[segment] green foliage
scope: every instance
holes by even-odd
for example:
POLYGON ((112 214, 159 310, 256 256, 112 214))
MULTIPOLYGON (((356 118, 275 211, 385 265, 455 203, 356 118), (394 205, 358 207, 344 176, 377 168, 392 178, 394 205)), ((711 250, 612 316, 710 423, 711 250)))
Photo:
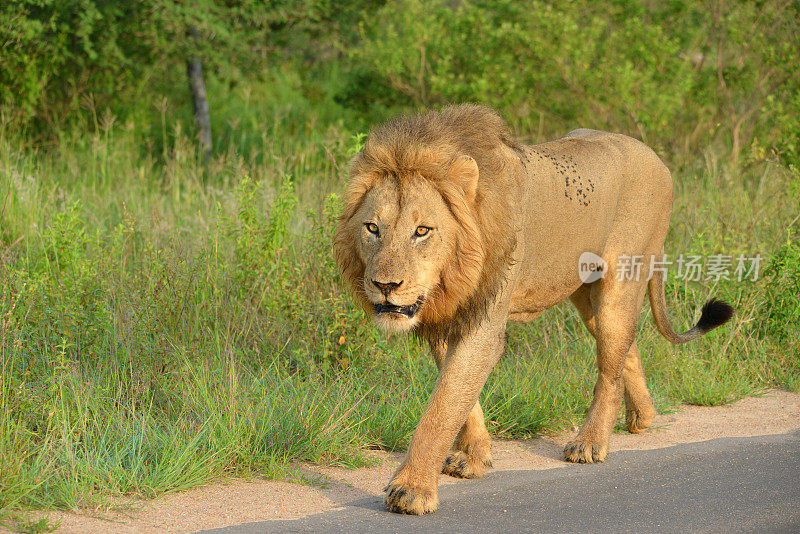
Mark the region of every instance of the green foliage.
POLYGON ((208 71, 235 83, 247 71, 257 71, 288 47, 305 52, 314 35, 327 28, 329 33, 339 27, 340 19, 360 6, 360 2, 351 2, 344 11, 332 3, 303 0, 276 0, 265 3, 252 0, 205 0, 189 2, 146 0, 123 2, 115 0, 13 0, 0 5, 0 38, 4 51, 0 61, 0 91, 5 120, 20 125, 33 123, 37 131, 52 135, 67 122, 73 122, 83 110, 90 114, 89 122, 97 126, 96 110, 110 107, 119 115, 126 116, 151 110, 131 109, 131 102, 144 95, 152 102, 160 94, 176 102, 185 101, 185 66, 188 56, 195 54, 202 58, 208 71), (197 28, 201 36, 199 40, 187 38, 189 28, 197 28))
POLYGON ((767 332, 789 343, 797 349, 800 345, 800 243, 797 238, 788 237, 786 242, 771 258, 769 264, 763 273, 766 285, 766 309, 765 320, 767 332))
POLYGON ((262 213, 257 202, 261 189, 260 184, 252 181, 249 177, 245 177, 235 188, 235 195, 238 202, 238 212, 235 219, 225 220, 227 233, 234 243, 235 264, 239 267, 236 271, 237 282, 246 285, 255 285, 270 279, 280 252, 285 248, 288 225, 296 207, 297 201, 290 178, 285 180, 273 203, 269 214, 262 213))
POLYGON ((55 531, 60 526, 60 521, 52 522, 46 517, 42 517, 33 521, 21 514, 12 514, 0 515, 0 520, 5 520, 4 522, 0 521, 0 525, 14 532, 25 534, 37 534, 55 531))
POLYGON ((227 139, 232 121, 248 120, 246 113, 223 113, 222 121, 215 109, 231 107, 228 102, 214 102, 216 93, 256 85, 275 86, 276 62, 301 75, 293 89, 324 109, 341 107, 358 111, 358 117, 339 108, 333 115, 364 124, 400 111, 457 101, 476 101, 497 107, 522 131, 539 141, 580 126, 627 132, 665 150, 697 150, 713 141, 730 145, 733 159, 743 157, 756 164, 770 159, 800 165, 796 131, 800 128, 800 83, 791 66, 800 53, 797 3, 774 1, 729 5, 716 2, 673 2, 645 5, 631 0, 518 3, 512 0, 459 2, 406 0, 345 2, 286 0, 263 3, 252 0, 188 2, 85 0, 80 2, 16 0, 0 6, 0 37, 7 51, 0 60, 0 85, 6 122, 32 125, 34 134, 54 137, 65 122, 83 122, 97 130, 106 108, 122 119, 152 120, 154 110, 189 122, 184 66, 189 55, 200 55, 210 78, 214 132, 227 139), (187 39, 188 28, 198 28, 201 40, 187 39))
POLYGON ((796 110, 799 82, 792 72, 792 58, 800 55, 797 4, 770 2, 727 7, 713 2, 670 2, 646 6, 634 1, 592 2, 587 1, 519 3, 511 0, 462 2, 394 0, 363 22, 361 41, 347 53, 351 68, 350 82, 340 98, 382 117, 397 107, 415 108, 450 102, 475 101, 490 104, 504 111, 521 129, 541 139, 559 135, 578 126, 626 132, 658 146, 675 143, 697 147, 699 133, 714 134, 713 127, 676 132, 674 125, 721 125, 737 153, 754 134, 760 144, 796 158, 796 145, 786 139, 797 131, 796 110), (751 128, 757 115, 763 131, 754 132, 751 128), (770 128, 765 126, 772 118, 781 121, 770 128))

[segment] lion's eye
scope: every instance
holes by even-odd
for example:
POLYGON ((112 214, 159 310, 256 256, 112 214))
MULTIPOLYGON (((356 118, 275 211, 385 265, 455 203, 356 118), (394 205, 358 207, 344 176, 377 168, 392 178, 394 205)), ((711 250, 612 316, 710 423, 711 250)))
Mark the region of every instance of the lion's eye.
POLYGON ((428 234, 431 229, 428 227, 422 226, 418 226, 415 231, 415 236, 418 237, 422 237, 428 234))
POLYGON ((366 223, 365 225, 368 231, 374 235, 378 235, 379 234, 379 230, 378 226, 374 223, 366 223))

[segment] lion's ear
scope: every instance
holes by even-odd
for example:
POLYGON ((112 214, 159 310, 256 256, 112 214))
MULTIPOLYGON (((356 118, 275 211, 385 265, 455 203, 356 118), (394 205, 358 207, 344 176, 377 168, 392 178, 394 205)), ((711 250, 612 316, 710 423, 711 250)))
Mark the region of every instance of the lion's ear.
POLYGON ((460 186, 464 192, 465 198, 469 204, 474 200, 477 190, 479 173, 476 161, 471 157, 467 155, 463 155, 456 158, 447 173, 447 178, 460 186))

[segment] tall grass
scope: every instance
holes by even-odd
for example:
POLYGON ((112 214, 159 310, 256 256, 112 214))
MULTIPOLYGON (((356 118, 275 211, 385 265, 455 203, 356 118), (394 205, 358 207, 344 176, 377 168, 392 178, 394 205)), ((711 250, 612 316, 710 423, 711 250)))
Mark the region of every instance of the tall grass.
MULTIPOLYGON (((353 133, 338 121, 319 122, 314 112, 288 107, 266 118, 240 97, 241 119, 262 122, 230 124, 223 135, 229 146, 205 166, 178 125, 160 124, 162 144, 141 141, 140 127, 100 113, 96 129, 67 131, 51 150, 31 148, 0 128, 0 509, 5 515, 19 509, 112 506, 120 496, 147 497, 200 485, 225 475, 291 477, 293 461, 364 466, 363 448, 403 448, 407 443, 437 376, 427 350, 417 339, 386 337, 368 324, 343 290, 330 254, 332 231, 353 133)), ((675 173, 676 195, 673 224, 667 244, 669 253, 776 254, 760 282, 669 282, 667 302, 678 327, 690 325, 709 294, 729 299, 738 310, 731 324, 679 350, 662 339, 649 320, 642 320, 638 339, 652 391, 661 410, 682 402, 717 405, 772 386, 800 390, 796 297, 783 297, 798 281, 797 243, 787 239, 800 198, 790 194, 798 172, 768 163, 730 164, 723 145, 692 158, 675 173)), ((498 437, 525 437, 580 421, 589 403, 594 376, 594 347, 573 308, 562 304, 529 325, 510 325, 508 350, 483 391, 488 427, 498 437)))

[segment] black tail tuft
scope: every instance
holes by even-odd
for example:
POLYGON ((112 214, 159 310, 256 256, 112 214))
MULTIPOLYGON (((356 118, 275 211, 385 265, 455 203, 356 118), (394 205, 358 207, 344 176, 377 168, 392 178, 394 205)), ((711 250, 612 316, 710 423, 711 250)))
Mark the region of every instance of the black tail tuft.
POLYGON ((734 312, 734 308, 726 302, 716 299, 712 299, 703 305, 701 312, 701 317, 696 327, 701 331, 705 333, 725 323, 730 319, 734 312))

